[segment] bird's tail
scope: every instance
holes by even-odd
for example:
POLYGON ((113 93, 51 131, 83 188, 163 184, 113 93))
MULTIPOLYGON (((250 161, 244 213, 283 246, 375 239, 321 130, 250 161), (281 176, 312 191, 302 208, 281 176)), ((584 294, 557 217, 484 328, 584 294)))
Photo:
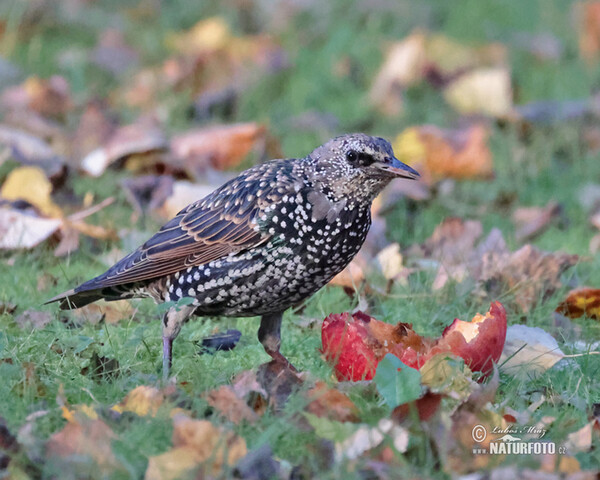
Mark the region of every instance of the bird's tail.
POLYGON ((73 289, 62 293, 50 299, 43 304, 46 304, 60 302, 59 306, 63 310, 80 308, 101 299, 108 301, 114 301, 129 297, 121 292, 114 292, 114 295, 111 295, 107 288, 103 288, 77 292, 73 289))

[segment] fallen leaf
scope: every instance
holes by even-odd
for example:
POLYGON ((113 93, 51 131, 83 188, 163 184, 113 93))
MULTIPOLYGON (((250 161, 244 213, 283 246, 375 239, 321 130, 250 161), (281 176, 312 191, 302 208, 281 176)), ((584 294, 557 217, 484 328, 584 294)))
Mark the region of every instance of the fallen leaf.
POLYGON ((509 291, 514 293, 516 302, 525 313, 539 301, 545 299, 562 286, 560 279, 561 275, 569 268, 577 263, 580 258, 576 255, 572 255, 559 252, 544 252, 531 245, 526 245, 515 252, 497 249, 488 251, 482 256, 481 261, 474 269, 474 276, 487 290, 489 295, 496 296, 502 291, 509 291))
POLYGON ((511 325, 507 330, 505 343, 500 360, 501 370, 513 376, 521 378, 530 378, 538 376, 559 362, 565 355, 559 347, 555 339, 541 328, 522 325, 511 325))
POLYGON ((333 388, 329 388, 324 382, 318 382, 315 386, 306 393, 310 401, 306 408, 307 411, 319 417, 323 417, 341 422, 358 422, 358 410, 355 404, 343 393, 333 388))
POLYGON ((592 447, 592 432, 595 421, 593 421, 588 423, 578 430, 569 434, 565 443, 564 446, 567 452, 571 455, 581 452, 589 452, 592 447))
POLYGON ((258 418, 257 414, 247 404, 243 399, 237 396, 235 390, 229 386, 222 386, 216 389, 206 392, 204 396, 209 405, 214 408, 229 421, 235 424, 239 424, 243 421, 250 423, 254 423, 258 418))
POLYGON ((84 158, 91 152, 108 142, 111 137, 117 128, 117 124, 115 119, 111 117, 107 111, 107 107, 102 101, 90 101, 85 107, 80 117, 71 139, 71 155, 74 164, 79 164, 80 159, 84 158))
POLYGON ((398 135, 394 142, 394 151, 400 160, 416 166, 422 174, 425 181, 431 181, 446 178, 464 179, 469 178, 490 178, 492 174, 492 156, 487 142, 488 136, 487 128, 480 124, 475 124, 465 128, 452 130, 444 129, 430 125, 408 128, 398 135))
POLYGON ((52 187, 43 170, 39 167, 27 166, 18 167, 11 171, 6 178, 0 190, 0 195, 7 200, 23 200, 38 208, 40 212, 46 216, 53 217, 60 217, 62 214, 61 210, 53 201, 51 197, 52 187))
POLYGON ((336 442, 335 447, 337 460, 341 461, 345 459, 350 460, 358 458, 368 451, 380 445, 387 436, 392 437, 394 447, 398 453, 403 453, 407 451, 409 440, 409 432, 401 426, 395 425, 391 420, 383 418, 379 421, 376 427, 362 426, 357 430, 348 438, 341 442, 336 442))
POLYGON ((544 207, 523 207, 516 209, 513 213, 512 219, 516 227, 515 238, 519 243, 525 240, 529 240, 540 234, 549 227, 552 222, 559 216, 562 209, 558 203, 552 201, 544 207))
POLYGON ((421 375, 419 371, 406 365, 397 357, 391 354, 386 354, 384 358, 378 363, 375 375, 373 379, 377 387, 378 391, 390 409, 394 409, 398 406, 418 399, 422 394, 421 379, 421 375))
POLYGON ((63 117, 68 113, 72 106, 72 102, 70 96, 70 89, 67 81, 63 76, 54 75, 48 79, 44 79, 34 76, 27 78, 24 83, 6 89, 3 93, 0 102, 4 108, 19 110, 20 109, 31 109, 45 116, 58 117, 63 117))
POLYGON ((183 414, 176 414, 173 418, 173 448, 165 453, 150 457, 145 476, 145 480, 173 480, 187 476, 201 469, 200 475, 216 476, 222 471, 225 464, 231 466, 235 464, 247 454, 246 444, 243 438, 221 428, 216 427, 206 420, 194 420, 183 414), (206 465, 202 466, 205 461, 206 465))
POLYGON ((475 246, 477 239, 482 235, 482 227, 481 222, 474 220, 465 221, 459 218, 449 217, 436 227, 432 235, 423 246, 425 255, 438 261, 440 265, 432 286, 433 290, 440 290, 450 279, 459 282, 465 279, 469 271, 469 266, 476 251, 475 246))
POLYGON ((509 70, 505 67, 491 67, 476 69, 462 75, 448 85, 443 93, 447 102, 460 113, 470 115, 487 115, 502 118, 506 117, 512 112, 512 90, 509 70))
POLYGON ((20 328, 35 329, 39 329, 43 328, 52 321, 53 315, 49 312, 41 311, 37 311, 32 309, 28 309, 21 314, 15 317, 15 321, 20 328))
POLYGON ((67 423, 64 428, 50 437, 46 444, 46 456, 60 468, 65 468, 73 474, 79 472, 78 476, 87 477, 94 471, 104 476, 112 476, 118 471, 125 473, 124 469, 112 450, 112 443, 117 437, 110 427, 100 419, 91 419, 80 416, 79 421, 72 421, 67 423))
POLYGON ((559 304, 556 311, 570 318, 578 318, 584 315, 597 320, 600 319, 600 289, 585 287, 571 290, 564 301, 559 304))
POLYGON ((376 256, 379 267, 384 276, 387 280, 406 279, 406 273, 408 270, 403 264, 403 258, 400 249, 400 245, 397 243, 392 243, 380 251, 376 256))
POLYGON ((152 121, 147 121, 142 119, 136 123, 118 128, 106 142, 103 146, 92 151, 81 160, 81 169, 86 173, 94 177, 98 177, 105 171, 108 166, 121 159, 131 155, 166 150, 168 146, 167 140, 162 130, 152 121))
POLYGON ((401 41, 393 45, 388 51, 384 62, 376 76, 369 94, 370 102, 377 108, 384 113, 391 116, 400 114, 403 106, 402 93, 405 87, 422 80, 426 63, 426 35, 422 32, 417 31, 401 41))
POLYGON ((132 319, 137 309, 127 300, 108 301, 100 300, 99 301, 89 304, 81 308, 73 310, 70 313, 76 320, 80 324, 90 324, 94 325, 103 321, 109 324, 113 324, 125 319, 132 319))
POLYGON ((47 239, 58 230, 62 223, 61 219, 47 219, 25 213, 19 210, 0 208, 0 249, 14 250, 17 249, 27 249, 32 248, 47 239))
POLYGON ((289 365, 277 360, 273 360, 259 366, 257 373, 257 380, 263 389, 267 394, 267 399, 270 406, 276 411, 281 411, 292 394, 299 389, 303 382, 301 378, 294 372, 290 369, 289 365))
POLYGON ((580 2, 575 5, 575 11, 578 22, 579 42, 579 48, 581 56, 590 64, 597 62, 600 51, 600 2, 596 1, 580 2))
POLYGON ((29 164, 34 164, 43 168, 48 175, 63 168, 63 162, 57 154, 48 143, 39 137, 25 131, 5 125, 0 124, 0 145, 6 145, 10 150, 13 158, 18 161, 29 164))
POLYGON ((139 416, 155 416, 164 401, 164 393, 156 388, 142 385, 129 392, 123 401, 111 408, 114 411, 119 413, 128 412, 132 412, 139 416))
POLYGON ((231 40, 232 36, 228 25, 222 17, 212 17, 198 22, 191 28, 187 31, 181 34, 173 34, 167 38, 167 44, 173 48, 185 54, 200 54, 220 49, 224 47, 231 40))
POLYGON ((175 136, 171 139, 171 150, 175 156, 183 159, 193 169, 204 169, 209 166, 221 170, 237 167, 253 149, 264 148, 266 130, 264 126, 252 122, 229 125, 220 125, 188 131, 175 136))

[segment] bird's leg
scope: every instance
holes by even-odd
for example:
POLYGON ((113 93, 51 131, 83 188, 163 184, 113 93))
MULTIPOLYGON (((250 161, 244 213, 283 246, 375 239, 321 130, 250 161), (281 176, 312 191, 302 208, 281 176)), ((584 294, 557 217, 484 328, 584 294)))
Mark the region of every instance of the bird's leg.
POLYGON ((285 365, 293 371, 297 371, 295 367, 280 353, 280 337, 282 317, 283 313, 282 312, 274 314, 266 314, 261 317, 261 323, 258 332, 258 338, 267 353, 275 360, 285 365))
POLYGON ((192 305, 183 306, 171 307, 165 314, 162 319, 163 331, 163 379, 165 382, 168 380, 172 363, 172 354, 173 342, 179 333, 182 326, 192 314, 196 307, 192 305))

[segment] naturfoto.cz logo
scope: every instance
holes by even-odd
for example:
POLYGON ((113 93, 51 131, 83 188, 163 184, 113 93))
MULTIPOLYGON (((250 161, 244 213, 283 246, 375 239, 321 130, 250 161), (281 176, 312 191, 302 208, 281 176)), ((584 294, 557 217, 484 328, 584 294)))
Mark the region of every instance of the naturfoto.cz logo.
POLYGON ((494 427, 491 433, 496 434, 504 434, 498 438, 491 440, 487 448, 481 445, 486 439, 488 435, 487 428, 479 424, 473 427, 472 432, 472 438, 476 443, 472 450, 474 454, 507 455, 507 454, 530 455, 555 454, 558 450, 559 455, 566 453, 565 447, 561 447, 557 448, 554 442, 540 440, 546 433, 546 429, 539 429, 532 426, 519 429, 501 429, 494 427), (513 435, 513 433, 538 435, 538 440, 523 440, 519 437, 513 435))

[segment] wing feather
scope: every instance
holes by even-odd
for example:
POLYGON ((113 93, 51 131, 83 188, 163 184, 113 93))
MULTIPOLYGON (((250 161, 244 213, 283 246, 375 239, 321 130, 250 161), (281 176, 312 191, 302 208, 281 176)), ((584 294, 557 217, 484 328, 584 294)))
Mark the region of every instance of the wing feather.
POLYGON ((293 163, 288 160, 276 160, 254 167, 221 187, 211 194, 183 209, 142 246, 120 261, 103 274, 77 287, 77 292, 149 280, 177 272, 192 266, 204 264, 230 254, 259 246, 270 239, 270 234, 260 231, 258 224, 266 206, 286 193, 294 192, 293 163), (269 202, 259 201, 267 197, 269 202), (276 189, 269 185, 277 185, 276 189))

